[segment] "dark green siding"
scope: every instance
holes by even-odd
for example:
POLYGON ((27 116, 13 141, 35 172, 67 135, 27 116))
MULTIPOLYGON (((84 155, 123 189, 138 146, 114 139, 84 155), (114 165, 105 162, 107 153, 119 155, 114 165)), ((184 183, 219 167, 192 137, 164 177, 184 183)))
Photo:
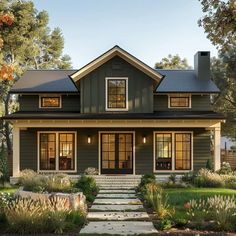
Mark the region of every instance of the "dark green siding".
MULTIPOLYGON (((176 129, 170 129, 132 128, 123 129, 115 128, 110 129, 86 128, 54 129, 50 129, 50 131, 77 131, 77 166, 78 174, 82 174, 87 167, 93 167, 98 168, 98 135, 99 131, 135 131, 135 164, 136 174, 153 173, 153 131, 193 131, 193 166, 195 171, 205 167, 207 160, 211 158, 210 147, 210 133, 204 129, 197 128, 193 129, 182 128, 176 129), (91 144, 86 143, 88 135, 91 136, 91 144), (145 135, 147 143, 143 144, 142 139, 145 135)), ((20 167, 21 170, 28 168, 35 170, 37 170, 37 131, 49 131, 49 129, 29 129, 20 131, 20 160, 21 158, 20 167)))
POLYGON ((80 80, 81 102, 81 113, 92 113, 105 112, 105 77, 128 77, 128 100, 129 112, 134 113, 153 113, 153 80, 141 71, 137 69, 124 60, 117 56, 116 56, 93 71, 84 77, 80 80))
POLYGON ((20 160, 21 158, 20 165, 20 170, 27 169, 32 169, 36 171, 37 171, 37 132, 34 131, 36 130, 29 129, 27 130, 21 130, 20 133, 20 160))
POLYGON ((187 108, 183 109, 179 108, 175 109, 173 108, 169 109, 168 106, 168 96, 166 95, 154 95, 154 111, 158 111, 175 110, 182 110, 201 111, 211 111, 212 109, 212 107, 210 101, 210 95, 192 95, 191 102, 192 102, 191 106, 192 105, 190 109, 187 108))
POLYGON ((61 100, 62 98, 62 104, 61 108, 39 108, 39 96, 37 95, 19 95, 18 99, 19 101, 20 107, 20 111, 80 111, 80 95, 62 95, 61 100))

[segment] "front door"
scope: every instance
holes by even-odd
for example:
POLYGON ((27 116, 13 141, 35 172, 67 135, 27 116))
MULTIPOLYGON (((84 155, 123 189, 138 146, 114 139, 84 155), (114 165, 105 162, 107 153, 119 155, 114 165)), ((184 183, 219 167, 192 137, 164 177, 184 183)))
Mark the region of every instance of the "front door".
POLYGON ((101 136, 101 174, 132 174, 133 172, 133 134, 131 133, 102 133, 101 136))

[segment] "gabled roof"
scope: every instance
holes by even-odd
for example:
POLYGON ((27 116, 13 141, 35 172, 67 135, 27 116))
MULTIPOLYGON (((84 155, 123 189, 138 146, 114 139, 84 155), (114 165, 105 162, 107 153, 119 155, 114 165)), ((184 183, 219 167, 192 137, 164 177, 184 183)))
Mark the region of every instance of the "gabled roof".
POLYGON ((55 70, 27 70, 24 74, 14 85, 10 91, 10 93, 78 93, 78 90, 72 79, 69 76, 77 70, 57 70, 53 69, 55 70))
POLYGON ((164 79, 161 82, 156 89, 157 94, 158 93, 219 93, 220 91, 219 89, 211 79, 208 80, 198 79, 194 71, 195 70, 169 70, 157 69, 158 72, 164 75, 164 79))
POLYGON ((79 80, 86 75, 106 62, 115 56, 119 56, 120 57, 138 69, 142 71, 149 76, 155 80, 159 83, 163 76, 157 71, 138 59, 123 49, 116 45, 112 48, 89 63, 71 75, 71 77, 75 82, 79 80))

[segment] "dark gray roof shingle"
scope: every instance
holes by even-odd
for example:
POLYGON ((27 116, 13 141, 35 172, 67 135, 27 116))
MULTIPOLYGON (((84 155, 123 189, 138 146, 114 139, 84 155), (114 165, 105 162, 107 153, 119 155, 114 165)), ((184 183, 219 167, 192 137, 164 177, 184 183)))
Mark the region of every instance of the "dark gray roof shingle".
POLYGON ((69 76, 77 70, 27 70, 24 74, 14 85, 10 91, 12 93, 45 93, 43 92, 52 93, 78 93, 78 90, 76 86, 72 80, 69 76))
POLYGON ((172 93, 170 92, 176 93, 181 92, 181 93, 185 92, 198 93, 219 93, 220 91, 213 81, 211 80, 201 80, 196 77, 194 70, 167 70, 157 69, 158 72, 165 76, 159 85, 156 90, 156 92, 161 93, 172 93))

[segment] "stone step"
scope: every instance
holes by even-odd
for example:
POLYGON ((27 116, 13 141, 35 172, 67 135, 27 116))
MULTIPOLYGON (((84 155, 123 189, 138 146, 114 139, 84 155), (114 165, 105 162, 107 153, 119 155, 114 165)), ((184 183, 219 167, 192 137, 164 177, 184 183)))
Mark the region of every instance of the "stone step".
POLYGON ((98 184, 98 186, 103 187, 111 187, 122 188, 126 187, 130 188, 134 188, 138 186, 131 184, 132 185, 124 184, 98 184))
POLYGON ((140 200, 136 198, 132 199, 102 199, 96 198, 93 203, 93 204, 104 205, 120 205, 120 204, 122 205, 127 204, 136 205, 140 205, 142 204, 140 200))
POLYGON ((144 207, 142 206, 144 205, 131 205, 125 204, 127 205, 92 205, 90 209, 89 210, 90 212, 99 211, 101 212, 102 211, 106 212, 107 211, 113 212, 118 211, 118 212, 122 211, 127 212, 133 211, 137 211, 142 212, 140 211, 145 211, 144 207))
POLYGON ((123 189, 102 189, 104 190, 100 190, 99 193, 99 194, 102 193, 100 194, 109 193, 131 193, 135 194, 135 190, 123 189))
POLYGON ((118 221, 135 220, 149 220, 149 217, 147 213, 145 212, 89 212, 87 216, 87 218, 89 221, 93 221, 97 220, 102 221, 118 221))
POLYGON ((99 186, 100 190, 133 190, 136 189, 132 186, 133 187, 128 186, 100 186, 100 188, 99 186))
POLYGON ((127 193, 129 194, 125 193, 98 193, 97 198, 120 198, 124 199, 129 198, 135 198, 136 196, 136 195, 132 193, 127 193))
POLYGON ((157 234, 158 232, 154 227, 152 223, 152 222, 129 221, 95 221, 93 222, 88 222, 90 223, 83 228, 82 228, 80 232, 81 235, 86 235, 86 234, 95 236, 96 235, 101 235, 105 234, 112 235, 116 234, 119 235, 129 235, 150 234, 157 234))

